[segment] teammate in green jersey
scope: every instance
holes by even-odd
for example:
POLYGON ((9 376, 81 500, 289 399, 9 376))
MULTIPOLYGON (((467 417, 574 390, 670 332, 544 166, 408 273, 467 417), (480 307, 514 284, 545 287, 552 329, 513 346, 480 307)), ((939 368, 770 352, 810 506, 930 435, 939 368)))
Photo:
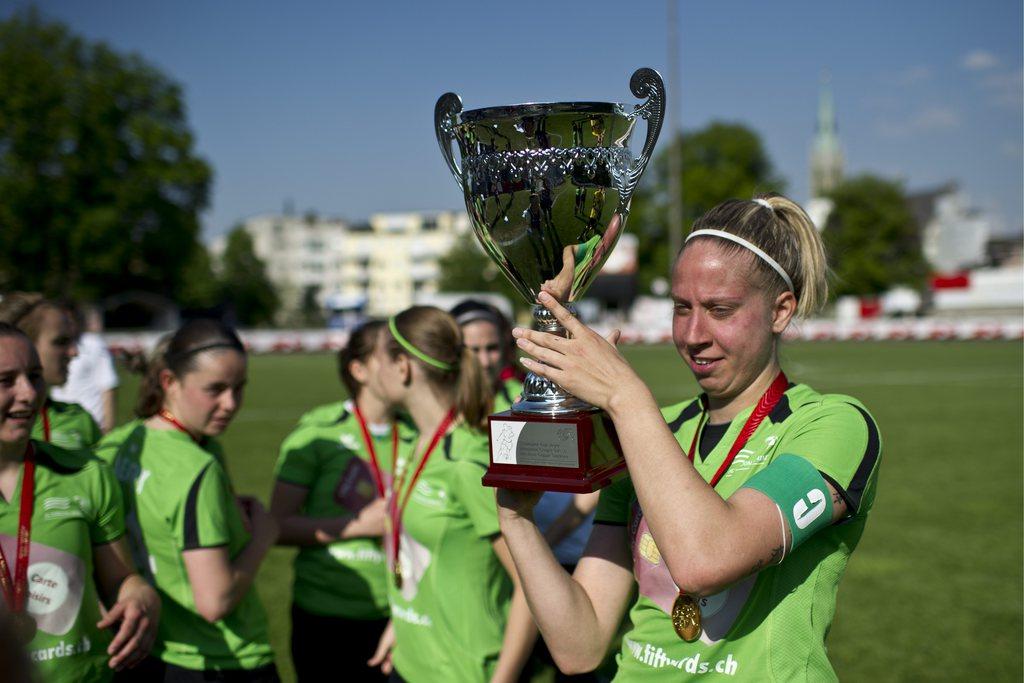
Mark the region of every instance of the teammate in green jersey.
POLYGON ((511 325, 499 309, 491 304, 472 299, 466 299, 455 305, 450 312, 460 327, 466 347, 476 355, 478 361, 492 385, 494 398, 493 413, 507 411, 522 393, 522 383, 514 376, 515 349, 511 335, 511 325))
POLYGON ((694 675, 702 680, 807 681, 835 680, 824 643, 832 619, 839 579, 860 538, 875 495, 881 443, 875 421, 855 398, 817 393, 785 378, 777 356, 780 337, 795 315, 812 314, 826 299, 825 252, 814 225, 798 205, 779 195, 763 195, 751 201, 730 200, 699 218, 674 265, 672 291, 674 304, 673 337, 679 351, 704 393, 660 412, 650 392, 615 348, 616 332, 607 341, 576 320, 546 292, 540 298, 571 334, 568 339, 517 329, 520 348, 545 364, 529 361, 526 366, 609 413, 616 427, 631 476, 604 490, 588 547, 572 578, 557 565, 530 519, 534 496, 508 491, 499 492, 501 527, 517 563, 539 627, 559 665, 570 671, 587 671, 601 660, 618 628, 634 589, 638 589, 619 657, 618 681, 677 681, 694 675))
POLYGON ((270 511, 277 518, 281 531, 278 543, 300 547, 294 566, 291 645, 293 661, 299 681, 322 680, 325 671, 342 671, 354 679, 371 680, 382 675, 366 666, 386 626, 389 614, 382 537, 384 529, 384 490, 388 480, 394 438, 413 440, 414 429, 394 420, 376 384, 378 356, 372 354, 387 332, 383 321, 370 321, 353 331, 345 348, 339 354, 339 373, 351 399, 318 407, 305 414, 281 447, 270 511))
POLYGON ((408 412, 420 432, 419 442, 400 449, 388 493, 385 544, 388 560, 392 626, 386 633, 371 664, 394 665, 393 679, 413 681, 516 681, 537 636, 506 545, 499 532, 493 491, 480 483, 488 461, 487 438, 483 429, 491 399, 486 379, 473 353, 463 343, 459 328, 451 316, 433 307, 415 306, 389 319, 387 343, 378 351, 379 383, 388 404, 408 412))
MULTIPOLYGON (((62 386, 67 380, 69 363, 77 354, 77 334, 72 316, 67 308, 36 293, 15 292, 0 299, 0 320, 16 326, 28 336, 35 346, 42 365, 44 379, 47 387, 62 386)), ((61 402, 48 397, 33 428, 32 438, 73 450, 92 447, 102 436, 101 430, 88 412, 78 404, 61 402)))
POLYGON ((124 534, 121 494, 111 471, 87 451, 72 451, 30 439, 30 433, 46 392, 42 367, 34 347, 22 330, 0 322, 0 547, 6 566, 0 566, 2 590, 0 611, 11 620, 42 680, 48 683, 109 681, 116 670, 135 665, 146 656, 155 638, 160 608, 158 595, 133 569, 124 534), (101 600, 106 606, 105 615, 100 612, 101 600))
POLYGON ((168 342, 165 353, 146 371, 136 411, 141 418, 107 435, 97 448, 100 457, 112 464, 125 496, 127 525, 136 563, 153 581, 164 600, 164 612, 153 656, 142 665, 138 681, 277 681, 264 610, 251 587, 260 564, 277 539, 277 523, 255 498, 235 496, 217 438, 228 426, 240 407, 247 374, 245 348, 232 330, 213 320, 194 320, 181 327, 168 342))

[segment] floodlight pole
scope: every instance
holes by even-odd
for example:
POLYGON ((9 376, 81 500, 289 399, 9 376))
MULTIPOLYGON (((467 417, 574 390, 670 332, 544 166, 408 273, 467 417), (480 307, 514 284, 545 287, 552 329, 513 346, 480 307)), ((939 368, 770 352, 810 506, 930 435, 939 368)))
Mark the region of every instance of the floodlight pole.
POLYGON ((682 155, 680 125, 680 97, 678 29, 678 0, 667 0, 668 15, 667 19, 668 31, 668 69, 669 83, 666 107, 668 113, 669 145, 669 206, 667 230, 668 234, 668 248, 666 274, 671 277, 669 270, 681 247, 683 227, 683 201, 681 181, 682 155))

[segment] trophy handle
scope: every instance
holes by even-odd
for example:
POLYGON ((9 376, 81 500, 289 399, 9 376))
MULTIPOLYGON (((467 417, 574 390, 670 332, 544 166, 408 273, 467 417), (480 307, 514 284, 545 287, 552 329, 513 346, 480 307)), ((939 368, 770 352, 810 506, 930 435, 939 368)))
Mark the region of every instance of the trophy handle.
POLYGON ((459 185, 463 186, 462 172, 454 158, 452 150, 452 143, 454 139, 453 128, 456 118, 463 108, 461 98, 455 93, 449 92, 442 95, 437 101, 434 114, 436 135, 442 154, 449 169, 459 185))
POLYGON ((641 153, 635 160, 628 172, 625 195, 630 198, 651 157, 663 123, 667 98, 662 78, 656 70, 644 67, 634 72, 630 80, 630 89, 635 97, 647 97, 646 102, 636 106, 629 116, 632 118, 639 117, 647 121, 647 134, 641 153))

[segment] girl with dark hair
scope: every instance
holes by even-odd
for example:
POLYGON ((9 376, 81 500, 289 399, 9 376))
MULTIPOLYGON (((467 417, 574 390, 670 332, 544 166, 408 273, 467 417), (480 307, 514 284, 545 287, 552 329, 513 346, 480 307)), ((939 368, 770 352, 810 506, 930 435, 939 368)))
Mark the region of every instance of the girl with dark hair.
MULTIPOLYGON (((68 308, 37 293, 15 292, 0 297, 0 321, 16 326, 27 335, 35 347, 42 365, 43 375, 47 388, 62 386, 67 380, 69 363, 78 354, 76 325, 68 308)), ((47 395, 33 429, 33 438, 71 449, 91 447, 97 443, 102 435, 100 428, 86 409, 76 403, 58 401, 47 395)))
POLYGON ((300 681, 322 680, 325 671, 343 671, 358 680, 380 678, 380 672, 366 666, 389 619, 384 556, 381 540, 384 530, 384 492, 389 479, 391 452, 394 440, 412 441, 415 433, 411 425, 395 419, 378 386, 379 357, 373 353, 384 343, 385 325, 380 321, 370 321, 353 331, 345 348, 339 353, 338 368, 349 399, 321 406, 303 415, 296 429, 282 442, 270 508, 281 528, 279 544, 299 546, 294 567, 291 646, 293 663, 300 681))
POLYGON ((100 443, 97 453, 113 466, 124 492, 127 520, 135 561, 164 597, 164 614, 153 656, 140 668, 137 681, 277 681, 263 608, 251 587, 259 566, 277 538, 277 523, 255 498, 235 496, 226 470, 222 450, 216 438, 229 426, 240 407, 247 376, 246 352, 235 332, 215 320, 196 320, 185 324, 168 340, 165 352, 150 366, 141 386, 137 410, 140 420, 115 430, 100 443))
POLYGON ((544 363, 528 360, 527 367, 609 413, 614 422, 630 475, 603 490, 588 546, 572 577, 558 565, 532 521, 533 494, 499 491, 501 526, 520 570, 533 613, 555 660, 565 671, 591 671, 605 655, 631 600, 630 627, 622 639, 616 681, 677 681, 686 676, 749 681, 835 681, 825 647, 840 579, 864 529, 876 492, 881 445, 878 427, 863 405, 852 397, 820 393, 785 376, 778 354, 782 334, 794 318, 817 311, 827 296, 825 250, 815 227, 799 205, 780 195, 763 195, 749 201, 729 200, 698 219, 674 265, 671 292, 674 303, 673 336, 678 352, 702 388, 702 395, 659 410, 650 391, 615 347, 616 332, 607 341, 575 319, 546 292, 539 299, 569 331, 568 339, 522 329, 515 331, 522 349, 544 363))
POLYGON ((372 661, 400 681, 516 681, 528 657, 537 634, 498 525, 493 491, 480 483, 488 462, 488 442, 484 427, 491 401, 490 386, 473 353, 464 344, 458 325, 450 315, 432 307, 414 306, 389 319, 387 340, 378 353, 380 387, 388 406, 408 412, 420 433, 417 443, 399 444, 387 497, 387 525, 385 537, 389 574, 388 585, 392 619, 372 661))
MULTIPOLYGON (((109 681, 116 670, 134 666, 146 656, 155 638, 161 603, 155 591, 134 570, 124 535, 125 529, 120 490, 110 469, 86 450, 67 450, 51 443, 29 438, 45 395, 44 371, 32 342, 21 330, 7 323, 0 323, 0 579, 2 614, 18 641, 15 646, 26 650, 46 683, 87 683, 109 681), (107 608, 101 615, 101 600, 107 608)), ((16 672, 0 668, 0 678, 16 677, 16 672)))

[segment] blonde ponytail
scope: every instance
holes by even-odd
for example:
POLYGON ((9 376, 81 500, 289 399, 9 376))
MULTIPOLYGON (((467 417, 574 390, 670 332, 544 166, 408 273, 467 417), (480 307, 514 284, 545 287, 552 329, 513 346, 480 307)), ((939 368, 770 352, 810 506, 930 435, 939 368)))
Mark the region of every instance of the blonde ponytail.
POLYGON ((487 418, 491 412, 493 403, 493 395, 485 374, 475 353, 463 344, 459 364, 459 370, 456 388, 456 409, 468 426, 481 431, 486 428, 487 418))
MULTIPOLYGON (((797 304, 796 316, 803 317, 811 316, 823 307, 828 297, 827 276, 828 272, 826 252, 820 236, 811 219, 798 204, 778 193, 760 194, 751 200, 729 200, 713 208, 695 221, 692 231, 705 230, 717 230, 727 232, 751 243, 775 261, 791 279, 797 304)), ((771 297, 788 290, 789 286, 770 264, 754 255, 753 259, 761 280, 760 284, 771 297)), ((723 248, 737 252, 750 251, 739 244, 722 240, 723 248)), ((686 242, 680 254, 694 241, 701 239, 717 239, 712 236, 700 235, 686 242)))
POLYGON ((484 430, 492 399, 486 377, 475 355, 464 345, 461 330, 452 316, 437 308, 429 306, 413 306, 394 316, 388 323, 390 332, 387 349, 392 358, 402 353, 419 365, 426 378, 435 385, 454 391, 455 408, 459 415, 470 428, 484 430))

